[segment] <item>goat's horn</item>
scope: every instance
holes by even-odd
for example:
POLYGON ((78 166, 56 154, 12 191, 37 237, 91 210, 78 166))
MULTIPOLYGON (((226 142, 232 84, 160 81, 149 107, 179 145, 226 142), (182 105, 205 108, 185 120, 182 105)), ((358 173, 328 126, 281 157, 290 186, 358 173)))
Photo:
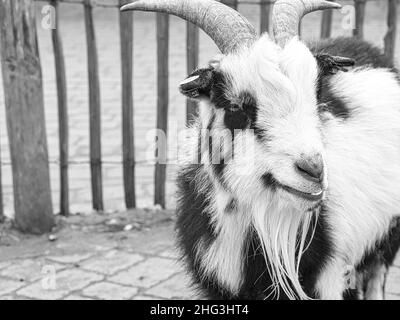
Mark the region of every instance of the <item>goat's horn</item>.
POLYGON ((140 0, 126 5, 121 8, 122 11, 133 10, 148 11, 152 11, 171 14, 182 18, 196 25, 207 33, 216 44, 223 54, 227 54, 235 51, 244 46, 249 46, 257 40, 256 32, 253 26, 238 12, 225 5, 213 0, 140 0))
POLYGON ((301 19, 307 14, 314 11, 328 9, 336 9, 341 8, 340 4, 333 2, 318 0, 278 0, 274 5, 272 17, 273 21, 273 30, 275 38, 277 44, 283 47, 294 37, 298 35, 298 31, 301 19))

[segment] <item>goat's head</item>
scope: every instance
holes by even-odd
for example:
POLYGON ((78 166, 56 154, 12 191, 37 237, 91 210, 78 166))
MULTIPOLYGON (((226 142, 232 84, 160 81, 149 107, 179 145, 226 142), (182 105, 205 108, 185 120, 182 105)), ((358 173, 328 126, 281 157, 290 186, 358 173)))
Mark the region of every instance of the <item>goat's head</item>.
MULTIPOLYGON (((305 14, 320 9, 339 8, 339 4, 318 0, 278 0, 274 7, 273 19, 274 39, 265 34, 258 38, 252 25, 236 11, 214 0, 140 0, 123 7, 123 10, 138 10, 162 12, 176 15, 193 23, 204 30, 216 43, 222 54, 210 62, 209 67, 196 71, 180 84, 180 91, 190 98, 199 100, 201 128, 206 131, 203 136, 212 138, 212 144, 207 140, 203 142, 202 162, 221 189, 227 190, 241 203, 252 205, 261 199, 268 199, 269 206, 300 210, 310 213, 323 199, 327 184, 323 139, 320 128, 321 122, 318 112, 316 89, 318 77, 318 64, 310 51, 298 38, 299 22, 305 14)), ((285 235, 276 235, 282 224, 282 217, 270 217, 262 213, 251 217, 259 235, 272 265, 272 275, 286 290, 289 296, 293 285, 298 295, 304 296, 296 278, 298 264, 295 257, 297 238, 296 231, 302 219, 299 214, 293 219, 299 222, 295 227, 288 226, 285 235), (277 241, 292 242, 292 248, 281 248, 277 241), (286 273, 291 281, 290 286, 282 275, 286 273), (275 220, 268 224, 265 219, 275 220), (290 238, 282 241, 283 237, 290 238)))
MULTIPOLYGON (((213 39, 223 54, 212 61, 209 68, 197 70, 181 83, 181 92, 193 99, 201 100, 201 120, 206 128, 211 129, 213 135, 222 133, 224 144, 223 154, 204 161, 216 165, 219 175, 224 170, 223 180, 225 185, 233 192, 242 196, 257 197, 268 192, 272 199, 286 199, 290 203, 309 209, 322 199, 327 182, 322 139, 319 127, 320 122, 317 111, 316 86, 318 71, 316 60, 306 46, 298 40, 298 29, 300 20, 306 13, 320 9, 341 7, 335 3, 317 0, 279 0, 274 7, 273 22, 275 42, 266 34, 257 40, 256 32, 251 24, 236 11, 214 0, 140 0, 126 6, 122 10, 139 10, 163 12, 179 16, 199 26, 213 39), (252 160, 247 153, 234 152, 233 157, 237 161, 227 161, 227 154, 232 154, 231 148, 225 148, 227 141, 231 142, 232 134, 227 140, 223 128, 227 134, 232 133, 237 141, 254 145, 252 160), (237 162, 252 162, 244 174, 242 169, 239 175, 234 167, 237 162), (245 186, 249 192, 243 193, 245 186)), ((220 148, 214 146, 215 151, 220 152, 220 148)))

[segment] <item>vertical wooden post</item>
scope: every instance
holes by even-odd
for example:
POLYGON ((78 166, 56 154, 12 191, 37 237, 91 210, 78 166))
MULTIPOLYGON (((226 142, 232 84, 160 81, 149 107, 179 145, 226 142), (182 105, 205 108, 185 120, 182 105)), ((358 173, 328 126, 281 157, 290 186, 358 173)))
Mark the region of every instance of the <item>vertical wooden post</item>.
MULTIPOLYGON (((199 30, 196 26, 189 22, 187 24, 187 71, 189 75, 192 72, 198 67, 199 49, 199 30)), ((195 101, 187 99, 186 114, 186 123, 189 124, 191 120, 193 120, 194 116, 196 113, 197 105, 195 101)))
MULTIPOLYGON (((136 207, 135 176, 135 164, 134 141, 133 105, 133 16, 132 12, 120 12, 120 28, 121 50, 122 93, 122 137, 123 159, 124 190, 125 196, 125 204, 128 209, 136 207)), ((120 4, 121 6, 129 2, 129 0, 120 0, 120 4)))
POLYGON ((60 32, 59 29, 59 5, 58 7, 59 0, 52 0, 51 3, 54 7, 56 16, 55 19, 56 23, 55 27, 52 31, 52 39, 55 61, 56 78, 57 86, 58 108, 59 143, 60 171, 60 214, 65 216, 69 215, 69 191, 68 168, 69 143, 68 122, 67 93, 66 77, 64 55, 60 32))
POLYGON ((364 36, 364 29, 363 31, 364 25, 365 12, 366 4, 366 0, 354 0, 355 2, 355 28, 353 31, 353 36, 357 37, 362 39, 364 36))
MULTIPOLYGON (((169 17, 167 14, 157 13, 157 50, 158 72, 158 85, 157 108, 157 129, 163 131, 167 136, 168 122, 168 101, 169 99, 168 70, 169 32, 169 17)), ((165 208, 165 198, 166 176, 166 163, 161 163, 158 161, 155 168, 155 190, 154 199, 155 205, 159 205, 163 208, 165 208)), ((158 154, 157 158, 162 161, 167 160, 166 151, 166 146, 162 146, 157 150, 158 154)))
MULTIPOLYGON (((322 14, 321 27, 321 33, 320 37, 323 39, 331 37, 332 23, 333 10, 324 10, 322 14)), ((333 0, 328 0, 331 1, 333 0)))
POLYGON ((93 209, 100 211, 104 210, 103 201, 102 178, 101 149, 101 117, 100 94, 100 90, 98 64, 98 57, 96 40, 94 26, 92 6, 90 0, 85 0, 84 7, 87 45, 88 70, 89 78, 89 102, 90 124, 90 151, 91 173, 92 197, 92 201, 93 209))
POLYGON ((386 34, 384 39, 385 49, 385 53, 392 63, 394 63, 396 43, 397 25, 397 12, 398 4, 397 0, 388 0, 388 11, 387 20, 388 30, 386 34))
POLYGON ((0 45, 8 131, 12 164, 14 193, 15 221, 17 227, 24 232, 39 234, 51 231, 54 224, 49 174, 47 142, 45 124, 42 75, 36 31, 34 1, 30 0, 11 1, 7 0, 0 0, 0 29, 1 41, 0 45))
POLYGON ((272 9, 272 5, 274 1, 275 0, 261 0, 260 5, 260 34, 271 31, 270 30, 270 22, 272 9))

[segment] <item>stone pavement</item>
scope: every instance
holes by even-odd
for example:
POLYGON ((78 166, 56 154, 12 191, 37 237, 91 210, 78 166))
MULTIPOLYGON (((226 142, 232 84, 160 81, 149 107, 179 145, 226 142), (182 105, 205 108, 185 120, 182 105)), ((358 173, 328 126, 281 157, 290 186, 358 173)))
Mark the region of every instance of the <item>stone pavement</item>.
MULTIPOLYGON (((71 211, 76 212, 91 212, 90 172, 88 162, 89 149, 87 63, 85 33, 82 5, 60 4, 60 31, 62 36, 65 55, 68 91, 68 107, 70 134, 70 189, 71 211)), ((117 9, 94 8, 94 19, 98 45, 100 83, 101 89, 103 174, 105 206, 107 210, 124 210, 121 156, 121 108, 120 53, 118 13, 117 9)), ((156 47, 155 14, 136 12, 134 16, 134 100, 135 150, 137 159, 140 163, 137 167, 137 187, 139 208, 152 206, 154 168, 149 162, 148 156, 153 154, 152 144, 154 140, 150 130, 154 129, 156 118, 156 47)), ((43 71, 46 119, 50 160, 51 180, 54 209, 57 213, 59 198, 57 105, 53 54, 50 31, 41 28, 42 8, 47 2, 37 2, 37 8, 39 44, 43 71)), ((187 26, 182 19, 170 16, 170 91, 169 126, 180 128, 184 126, 185 112, 185 98, 179 94, 177 87, 179 82, 186 77, 185 31, 187 26)), ((7 215, 11 216, 13 212, 13 199, 9 150, 6 130, 2 81, 0 76, 0 124, 1 160, 6 163, 2 166, 2 174, 5 208, 7 215)), ((386 19, 387 1, 369 1, 367 5, 365 33, 366 39, 381 47, 386 30, 386 19)), ((302 25, 304 39, 319 38, 320 13, 314 13, 306 17, 302 25)), ((216 47, 202 31, 200 41, 200 65, 204 66, 217 51, 216 47)), ((260 26, 258 5, 240 4, 239 9, 256 27, 260 26)), ((334 11, 333 36, 350 35, 352 29, 344 28, 343 22, 345 16, 339 11, 334 11)), ((168 172, 168 205, 171 209, 174 204, 174 187, 173 180, 175 168, 170 166, 168 172)), ((354 1, 339 1, 346 5, 354 1)), ((399 53, 400 40, 397 44, 399 53)))
MULTIPOLYGON (((104 215, 73 216, 67 219, 60 217, 58 229, 50 236, 34 237, 23 235, 0 224, 0 300, 9 299, 80 299, 116 299, 120 300, 137 299, 196 299, 200 298, 190 286, 190 281, 181 264, 175 249, 172 213, 163 211, 151 212, 145 210, 140 212, 119 213, 104 215)), ((390 272, 387 282, 386 298, 400 300, 400 256, 390 272)))
POLYGON ((28 237, 11 230, 0 231, 0 300, 9 299, 75 299, 116 299, 120 300, 141 299, 190 299, 196 297, 194 291, 189 288, 189 280, 179 261, 177 252, 175 251, 173 226, 169 217, 165 216, 162 222, 158 216, 156 226, 149 227, 133 218, 126 222, 123 215, 108 217, 94 215, 90 216, 77 216, 61 220, 62 227, 53 234, 50 241, 48 236, 38 237, 28 237))

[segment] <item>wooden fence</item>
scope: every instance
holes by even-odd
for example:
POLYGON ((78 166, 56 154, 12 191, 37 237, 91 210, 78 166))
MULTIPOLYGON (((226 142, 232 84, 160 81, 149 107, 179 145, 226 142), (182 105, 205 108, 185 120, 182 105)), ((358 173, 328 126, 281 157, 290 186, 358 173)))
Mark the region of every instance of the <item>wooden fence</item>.
MULTIPOLYGON (((17 224, 22 230, 37 233, 48 231, 53 223, 49 180, 47 147, 43 111, 43 101, 41 67, 37 47, 37 40, 34 17, 34 1, 44 0, 0 0, 0 25, 2 64, 8 129, 12 162, 16 219, 17 224), (33 76, 35 80, 33 84, 30 80, 33 76)), ((56 28, 52 30, 52 42, 54 50, 58 103, 59 148, 60 166, 60 211, 62 215, 69 215, 69 193, 68 170, 69 161, 68 140, 68 118, 67 83, 62 42, 58 26, 59 2, 83 5, 87 42, 90 126, 90 156, 92 199, 93 209, 101 211, 104 207, 103 194, 101 147, 101 117, 98 55, 93 16, 93 7, 119 8, 130 0, 49 0, 45 1, 54 6, 56 13, 56 28)), ((126 208, 136 207, 134 132, 133 117, 134 113, 133 98, 133 13, 119 13, 121 48, 122 106, 122 137, 124 190, 126 208)), ((157 115, 157 128, 167 132, 168 114, 168 58, 169 36, 169 15, 157 14, 157 62, 158 66, 157 115)), ((398 0, 381 0, 388 2, 387 26, 388 30, 384 40, 384 50, 389 59, 394 59, 397 19, 398 0)), ((187 22, 187 69, 188 73, 197 68, 199 51, 199 29, 187 22)), ((260 0, 256 2, 232 0, 222 1, 237 10, 239 4, 260 5, 260 32, 270 31, 270 16, 274 0, 260 0)), ((155 203, 165 207, 166 164, 155 164, 155 203)), ((362 38, 366 5, 369 0, 355 0, 356 26, 353 35, 362 38)), ((321 31, 321 38, 331 37, 332 11, 325 11, 322 16, 321 31)), ((187 121, 189 122, 196 110, 195 103, 187 101, 187 121)), ((3 215, 0 167, 0 217, 3 215)))

